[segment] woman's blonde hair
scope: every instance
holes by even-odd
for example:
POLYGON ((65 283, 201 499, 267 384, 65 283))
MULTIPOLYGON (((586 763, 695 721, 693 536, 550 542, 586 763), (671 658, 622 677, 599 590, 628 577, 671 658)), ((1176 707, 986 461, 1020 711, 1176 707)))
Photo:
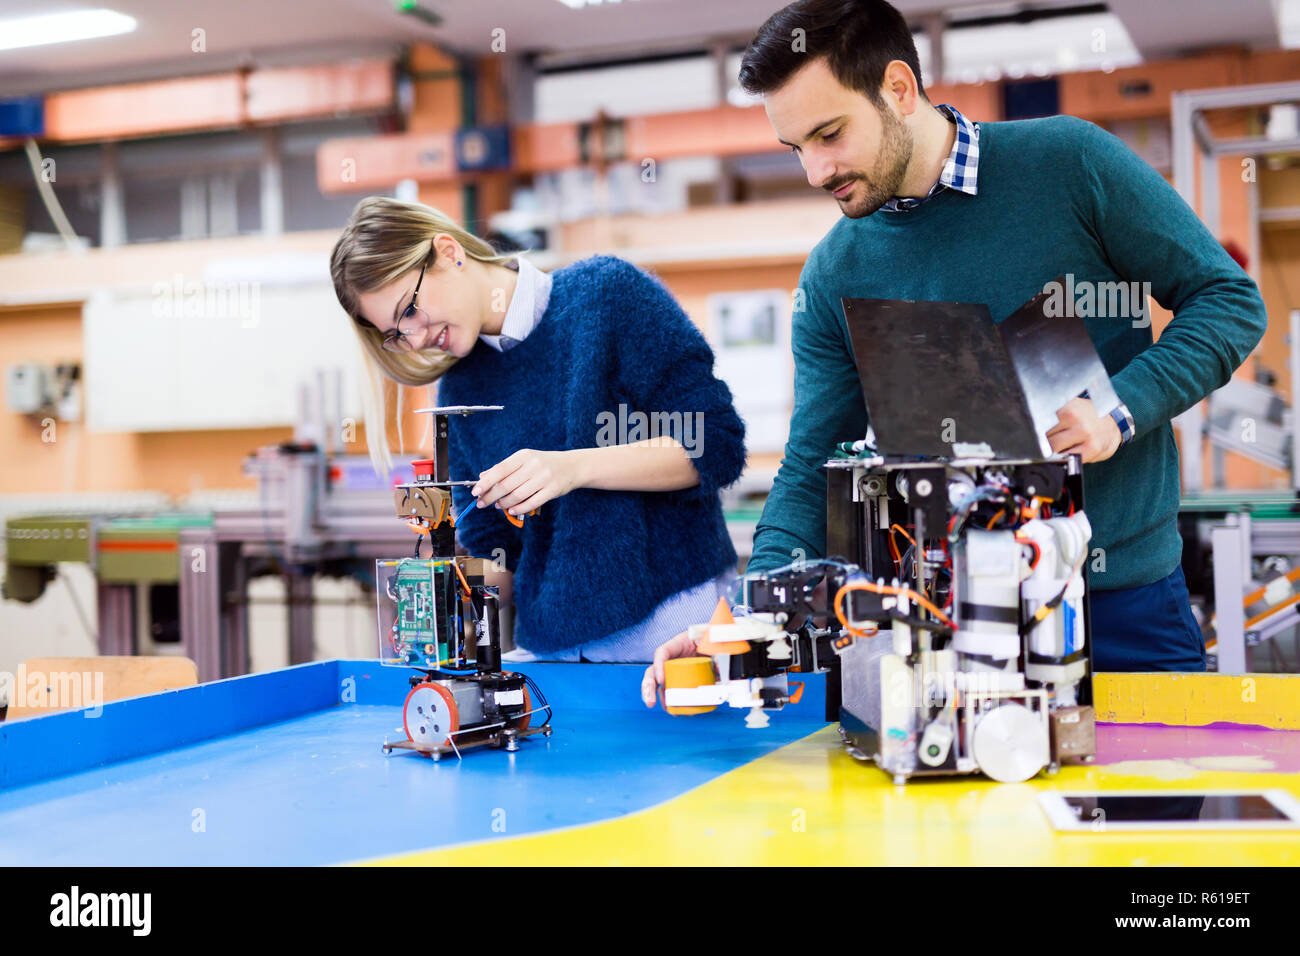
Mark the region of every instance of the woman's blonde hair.
MULTIPOLYGON (((431 350, 392 352, 382 348, 384 335, 360 314, 359 294, 377 290, 404 274, 436 259, 433 240, 439 234, 448 234, 460 244, 467 256, 483 263, 505 263, 515 255, 498 255, 490 245, 435 208, 423 204, 384 197, 369 197, 358 202, 333 250, 330 263, 331 276, 339 303, 351 319, 362 350, 361 392, 368 451, 375 471, 387 479, 392 469, 392 457, 387 438, 387 414, 383 376, 408 387, 432 384, 457 361, 453 356, 431 350)), ((399 387, 397 407, 399 438, 401 442, 401 391, 399 387)))

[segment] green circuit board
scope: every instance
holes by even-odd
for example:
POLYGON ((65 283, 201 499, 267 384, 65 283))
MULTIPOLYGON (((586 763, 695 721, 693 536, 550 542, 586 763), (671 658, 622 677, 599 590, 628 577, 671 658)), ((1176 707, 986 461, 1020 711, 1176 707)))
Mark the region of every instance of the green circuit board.
POLYGON ((381 658, 417 667, 436 667, 448 658, 449 644, 458 621, 456 575, 449 561, 410 559, 398 562, 380 562, 381 579, 387 570, 382 592, 392 601, 391 623, 381 637, 381 658))

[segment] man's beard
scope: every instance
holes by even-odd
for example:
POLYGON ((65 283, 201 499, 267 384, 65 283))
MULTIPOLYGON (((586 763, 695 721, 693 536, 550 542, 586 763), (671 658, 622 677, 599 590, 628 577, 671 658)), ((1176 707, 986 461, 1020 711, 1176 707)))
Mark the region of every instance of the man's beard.
POLYGON ((840 177, 823 187, 832 193, 850 181, 857 184, 848 202, 837 200, 845 217, 856 219, 871 215, 897 194, 902 185, 913 150, 913 138, 905 124, 883 105, 878 111, 882 121, 882 139, 880 151, 869 176, 857 172, 840 177))

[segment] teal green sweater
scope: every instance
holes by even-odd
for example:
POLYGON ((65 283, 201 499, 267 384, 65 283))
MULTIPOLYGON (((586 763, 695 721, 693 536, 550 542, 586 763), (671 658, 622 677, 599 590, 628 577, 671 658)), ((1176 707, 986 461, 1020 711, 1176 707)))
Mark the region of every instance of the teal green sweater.
POLYGON ((944 190, 910 212, 881 211, 861 219, 841 219, 814 249, 802 272, 793 321, 795 396, 790 433, 781 467, 756 532, 750 570, 769 570, 801 557, 823 556, 826 538, 824 463, 837 442, 863 437, 868 417, 839 300, 852 297, 984 303, 999 322, 1061 274, 1073 274, 1075 283, 1130 281, 1149 282, 1152 297, 1175 316, 1154 345, 1150 326, 1135 328, 1132 316, 1085 318, 1090 335, 1136 425, 1134 437, 1109 460, 1084 466, 1085 504, 1093 530, 1091 584, 1101 590, 1148 584, 1170 574, 1180 561, 1178 455, 1170 420, 1227 381, 1264 334, 1267 318, 1258 289, 1166 181, 1112 135, 1083 120, 1062 116, 1036 120, 981 123, 977 196, 944 190))

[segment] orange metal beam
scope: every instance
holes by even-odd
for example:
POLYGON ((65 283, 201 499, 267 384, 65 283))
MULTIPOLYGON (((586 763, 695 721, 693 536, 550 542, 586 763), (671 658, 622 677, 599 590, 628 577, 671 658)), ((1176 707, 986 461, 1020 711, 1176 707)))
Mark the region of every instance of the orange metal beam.
POLYGON ((448 132, 408 133, 369 137, 327 140, 317 151, 318 188, 325 194, 351 192, 368 189, 387 188, 406 178, 428 183, 453 179, 457 175, 454 151, 454 133, 448 132))
POLYGON ((255 70, 243 74, 234 72, 51 93, 45 97, 46 129, 43 140, 49 142, 75 142, 119 139, 333 115, 343 112, 365 112, 392 108, 397 93, 391 63, 382 59, 335 65, 255 70))
POLYGON ((334 65, 296 68, 261 69, 250 72, 246 78, 245 118, 252 122, 270 122, 347 112, 366 112, 390 108, 395 102, 395 81, 392 63, 382 60, 334 65))
POLYGON ((663 159, 701 155, 723 156, 782 150, 762 107, 721 106, 715 108, 631 117, 624 121, 625 159, 636 161, 646 158, 663 159))
POLYGON ((1294 50, 1277 50, 1275 51, 1256 51, 1249 54, 1245 61, 1243 82, 1251 84, 1264 83, 1276 83, 1300 80, 1300 55, 1294 50))
POLYGON ((516 127, 513 131, 512 142, 514 167, 519 171, 538 172, 551 172, 582 165, 577 124, 540 124, 516 127))
MULTIPOLYGON (((603 157, 608 161, 662 160, 701 155, 727 156, 771 152, 781 149, 761 107, 724 106, 706 109, 673 112, 607 120, 610 127, 622 127, 622 150, 619 155, 603 157)), ((413 132, 355 140, 330 140, 322 146, 318 159, 319 187, 326 193, 390 187, 401 178, 413 178, 427 184, 455 181, 458 177, 451 140, 438 145, 436 161, 431 161, 432 142, 428 133, 413 132), (341 164, 350 158, 356 179, 339 180, 341 164)), ((553 172, 599 161, 602 157, 581 155, 582 123, 520 125, 512 131, 512 174, 553 172)), ((976 119, 993 120, 1001 117, 1000 87, 997 83, 934 87, 929 91, 933 102, 950 102, 976 119)), ((609 129, 604 137, 589 137, 594 144, 611 138, 609 129)))
POLYGON ((1168 116, 1172 95, 1175 91, 1236 85, 1244 82, 1249 57, 1238 54, 1215 54, 1184 59, 1150 63, 1106 72, 1092 71, 1062 74, 1059 78, 1059 107, 1061 112, 1098 122, 1168 116))
MULTIPOLYGON (((55 143, 106 140, 282 121, 349 111, 362 112, 390 108, 396 100, 392 64, 381 59, 326 66, 267 69, 50 93, 46 98, 46 133, 41 139, 55 143)), ((1292 51, 1221 52, 1115 70, 1061 74, 1061 111, 1100 122, 1167 115, 1170 94, 1175 90, 1300 79, 1300 57, 1292 51)), ((624 121, 626 157, 664 157, 705 152, 723 155, 770 149, 754 110, 730 107, 633 118, 624 121), (701 151, 697 139, 711 146, 701 151)), ((515 154, 520 172, 553 171, 581 164, 575 124, 522 127, 515 131, 515 154)), ((930 87, 932 102, 951 102, 976 119, 993 120, 1001 118, 1000 83, 930 87)), ((456 61, 432 47, 412 46, 412 67, 424 71, 453 70, 456 61)), ((447 105, 445 117, 411 116, 410 130, 428 132, 453 126, 455 96, 436 96, 447 105)), ((0 140, 0 149, 15 146, 17 140, 0 140)), ((443 81, 427 80, 420 85, 439 87, 443 81)), ((454 74, 444 82, 455 85, 454 74)))
POLYGON ((964 114, 977 121, 997 121, 1003 119, 1002 87, 1000 83, 983 82, 974 84, 964 84, 932 85, 926 88, 927 98, 934 104, 946 103, 954 106, 964 114))
POLYGON ((119 85, 49 94, 45 101, 45 140, 69 142, 93 140, 108 140, 161 133, 238 126, 243 118, 243 81, 237 72, 152 82, 119 85))

